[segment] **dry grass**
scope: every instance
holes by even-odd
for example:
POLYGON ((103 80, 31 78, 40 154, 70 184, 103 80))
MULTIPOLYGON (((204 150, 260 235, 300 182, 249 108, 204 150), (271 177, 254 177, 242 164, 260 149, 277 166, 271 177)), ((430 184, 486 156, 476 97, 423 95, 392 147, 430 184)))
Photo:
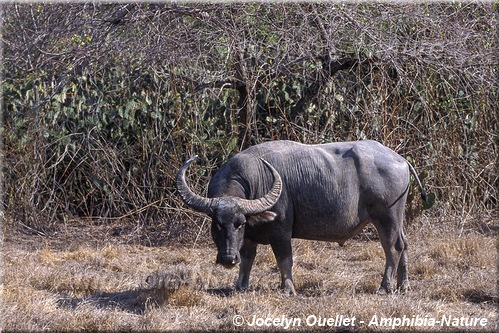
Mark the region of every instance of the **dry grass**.
MULTIPOLYGON (((104 241, 95 245, 67 238, 65 247, 60 240, 57 246, 49 242, 37 244, 27 237, 24 242, 7 237, 3 247, 2 321, 4 330, 38 331, 42 330, 59 331, 94 330, 98 331, 189 330, 232 330, 238 328, 233 325, 233 317, 238 315, 251 322, 253 314, 261 318, 301 318, 301 326, 292 329, 305 329, 308 315, 326 318, 342 315, 356 318, 366 323, 355 327, 364 331, 382 331, 388 328, 367 325, 374 316, 396 318, 416 316, 439 319, 444 316, 487 318, 487 327, 474 329, 490 331, 498 329, 497 254, 497 231, 484 233, 475 228, 463 230, 448 225, 427 229, 424 222, 409 227, 411 289, 408 293, 379 296, 374 294, 380 283, 384 262, 383 252, 378 241, 352 240, 342 247, 336 244, 294 240, 295 267, 294 273, 298 296, 290 297, 278 292, 279 275, 269 246, 260 246, 252 275, 250 291, 243 293, 233 292, 233 284, 237 274, 237 270, 227 270, 214 265, 215 249, 209 245, 149 247, 104 241)), ((442 329, 424 326, 420 327, 403 327, 406 331, 442 329)), ((262 330, 270 327, 249 327, 246 322, 242 328, 262 330)), ((349 327, 331 327, 335 330, 342 330, 349 327)), ((282 326, 269 329, 282 330, 282 326)))

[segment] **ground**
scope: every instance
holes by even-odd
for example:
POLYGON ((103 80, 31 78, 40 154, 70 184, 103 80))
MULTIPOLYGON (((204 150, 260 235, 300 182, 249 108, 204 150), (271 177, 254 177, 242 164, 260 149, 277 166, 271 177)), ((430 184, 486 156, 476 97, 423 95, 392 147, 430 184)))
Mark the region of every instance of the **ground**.
POLYGON ((410 290, 404 294, 376 295, 383 273, 384 255, 375 234, 365 233, 341 247, 334 243, 294 240, 294 276, 298 296, 287 296, 278 289, 279 274, 269 246, 260 246, 247 292, 234 292, 237 269, 227 270, 214 264, 216 254, 214 246, 207 240, 177 244, 170 242, 150 247, 136 242, 127 243, 126 238, 113 232, 101 233, 102 229, 81 224, 64 228, 50 235, 34 233, 28 234, 26 230, 5 228, 3 245, 2 324, 5 331, 68 331, 93 330, 97 331, 230 330, 288 330, 325 329, 329 331, 460 330, 495 331, 499 329, 497 308, 499 303, 497 287, 497 219, 470 221, 457 218, 448 220, 424 217, 406 228, 409 245, 410 290))

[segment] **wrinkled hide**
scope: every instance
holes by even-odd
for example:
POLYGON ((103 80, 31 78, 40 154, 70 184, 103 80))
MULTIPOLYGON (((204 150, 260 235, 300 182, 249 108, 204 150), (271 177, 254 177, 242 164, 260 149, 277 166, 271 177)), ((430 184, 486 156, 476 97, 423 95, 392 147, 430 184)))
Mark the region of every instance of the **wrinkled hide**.
POLYGON ((295 293, 292 279, 292 259, 291 238, 296 238, 337 242, 341 244, 361 231, 367 223, 373 223, 377 230, 386 256, 385 272, 380 289, 381 293, 390 292, 392 282, 396 276, 398 288, 404 290, 408 287, 406 250, 407 244, 403 231, 404 209, 412 172, 416 178, 424 198, 424 192, 412 166, 403 158, 395 152, 375 141, 342 142, 318 145, 306 145, 289 141, 271 141, 254 146, 234 156, 218 170, 209 183, 207 198, 197 195, 193 197, 184 178, 189 161, 180 169, 177 183, 182 197, 192 208, 200 210, 191 202, 203 202, 204 211, 212 217, 212 235, 218 250, 217 261, 227 267, 232 267, 240 262, 240 270, 237 289, 246 289, 249 285, 249 276, 258 244, 271 244, 281 273, 282 287, 291 293, 295 293), (258 201, 258 209, 247 210, 240 200, 246 204, 258 201))

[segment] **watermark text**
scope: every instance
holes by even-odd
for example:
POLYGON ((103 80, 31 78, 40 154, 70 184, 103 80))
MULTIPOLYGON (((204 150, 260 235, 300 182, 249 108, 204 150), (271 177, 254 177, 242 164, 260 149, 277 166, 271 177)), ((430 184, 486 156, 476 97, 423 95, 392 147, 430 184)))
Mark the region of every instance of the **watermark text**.
POLYGON ((272 317, 268 316, 266 317, 255 315, 246 316, 236 315, 233 318, 233 325, 237 327, 245 326, 255 328, 278 328, 286 330, 298 327, 327 327, 332 328, 343 327, 341 328, 361 326, 366 327, 389 329, 398 329, 404 327, 412 328, 439 327, 468 328, 486 328, 489 324, 489 319, 481 317, 460 317, 449 315, 443 315, 437 318, 426 315, 415 315, 409 316, 405 315, 398 317, 388 317, 374 314, 371 318, 361 319, 354 316, 339 314, 334 314, 330 316, 320 316, 311 314, 303 317, 286 316, 284 315, 272 317))

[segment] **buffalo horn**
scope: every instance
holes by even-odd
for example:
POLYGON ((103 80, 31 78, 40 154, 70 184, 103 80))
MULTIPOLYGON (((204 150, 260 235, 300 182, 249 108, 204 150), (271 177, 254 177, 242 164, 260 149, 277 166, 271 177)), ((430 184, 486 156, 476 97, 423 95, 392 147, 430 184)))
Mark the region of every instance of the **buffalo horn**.
POLYGON ((243 199, 239 199, 239 202, 245 213, 245 215, 249 215, 256 214, 263 212, 270 209, 275 205, 281 194, 282 188, 282 181, 280 176, 276 169, 269 163, 265 160, 261 159, 264 164, 269 168, 272 173, 274 178, 274 182, 272 187, 270 191, 264 196, 258 199, 251 200, 243 199))
POLYGON ((194 193, 189 187, 185 179, 186 170, 189 166, 197 157, 197 154, 185 162, 180 168, 177 174, 176 179, 176 183, 178 191, 181 197, 185 203, 193 209, 205 213, 210 213, 212 212, 211 208, 213 204, 213 199, 200 196, 194 193))
MULTIPOLYGON (((264 164, 269 168, 273 175, 274 181, 272 188, 266 195, 258 199, 251 200, 239 198, 234 198, 243 210, 246 215, 258 214, 272 208, 280 197, 282 189, 282 181, 280 176, 276 169, 265 160, 261 159, 264 164)), ((186 182, 185 177, 186 170, 189 166, 197 157, 197 155, 187 160, 180 168, 177 174, 176 179, 177 189, 184 202, 193 209, 208 214, 213 212, 212 206, 216 205, 217 199, 204 197, 197 195, 191 190, 186 182)))

